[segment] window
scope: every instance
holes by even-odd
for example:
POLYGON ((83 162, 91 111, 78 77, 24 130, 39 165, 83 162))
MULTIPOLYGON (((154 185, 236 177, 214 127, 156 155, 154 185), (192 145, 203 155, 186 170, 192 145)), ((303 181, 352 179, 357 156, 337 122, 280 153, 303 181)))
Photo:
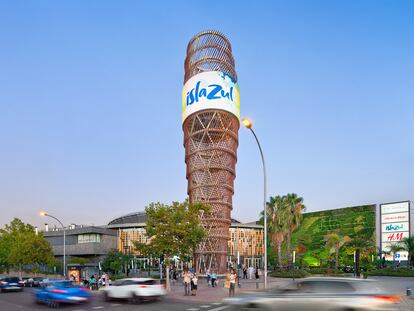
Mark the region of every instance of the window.
POLYGON ((95 242, 100 243, 101 234, 81 234, 79 235, 78 236, 78 242, 79 244, 84 243, 88 243, 95 242))

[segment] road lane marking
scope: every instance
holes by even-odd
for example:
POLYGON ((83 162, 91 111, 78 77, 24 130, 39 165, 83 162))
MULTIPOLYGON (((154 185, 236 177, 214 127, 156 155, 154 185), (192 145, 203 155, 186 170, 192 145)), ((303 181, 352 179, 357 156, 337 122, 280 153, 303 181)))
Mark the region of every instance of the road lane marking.
POLYGON ((223 303, 219 302, 216 302, 212 303, 212 305, 221 305, 223 303))
POLYGON ((215 308, 213 309, 208 310, 210 311, 220 311, 225 309, 229 306, 222 306, 220 307, 215 308))
POLYGON ((111 304, 112 307, 116 307, 121 306, 121 304, 111 304))
POLYGON ((204 308, 208 308, 211 306, 209 305, 202 305, 199 307, 204 308))
POLYGON ((95 306, 97 307, 93 307, 91 308, 96 310, 98 309, 102 309, 105 307, 101 306, 95 306))
POLYGON ((190 308, 185 310, 189 311, 197 311, 200 309, 198 308, 190 308))

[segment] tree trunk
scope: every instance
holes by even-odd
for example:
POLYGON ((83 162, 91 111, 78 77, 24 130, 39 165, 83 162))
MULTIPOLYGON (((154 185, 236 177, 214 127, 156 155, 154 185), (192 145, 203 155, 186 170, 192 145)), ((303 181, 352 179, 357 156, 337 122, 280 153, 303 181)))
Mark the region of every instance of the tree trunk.
POLYGON ((291 231, 289 230, 287 234, 287 239, 286 243, 287 247, 287 252, 288 266, 288 270, 292 269, 291 268, 291 231))
POLYGON ((278 258, 278 264, 280 269, 282 269, 283 265, 282 258, 282 242, 277 242, 278 258))
POLYGON ((338 263, 339 259, 339 248, 335 248, 335 272, 338 271, 339 261, 338 263))
POLYGON ((171 290, 170 283, 169 267, 169 262, 166 262, 166 290, 169 291, 171 290))
POLYGON ((356 249, 355 258, 355 272, 357 277, 361 276, 360 275, 360 249, 356 249))

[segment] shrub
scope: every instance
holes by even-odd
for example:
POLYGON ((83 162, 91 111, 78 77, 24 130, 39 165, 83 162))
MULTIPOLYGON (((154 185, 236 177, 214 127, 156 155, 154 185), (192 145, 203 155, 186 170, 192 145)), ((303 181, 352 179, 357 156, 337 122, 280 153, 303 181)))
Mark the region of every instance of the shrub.
POLYGON ((369 276, 387 276, 406 277, 414 277, 414 270, 404 267, 400 268, 393 269, 391 268, 379 269, 370 271, 366 273, 369 276))
POLYGON ((310 275, 307 271, 303 270, 295 270, 291 271, 274 271, 269 275, 273 277, 286 278, 302 278, 310 276, 310 275))
POLYGON ((124 274, 115 274, 110 276, 110 280, 113 281, 120 279, 126 278, 128 277, 124 274))

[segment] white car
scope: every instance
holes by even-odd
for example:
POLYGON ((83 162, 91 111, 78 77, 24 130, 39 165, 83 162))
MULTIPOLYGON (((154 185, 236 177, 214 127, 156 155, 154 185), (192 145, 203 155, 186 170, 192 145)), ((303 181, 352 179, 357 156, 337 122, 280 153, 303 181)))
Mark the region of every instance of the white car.
POLYGON ((166 291, 163 285, 159 283, 159 281, 149 278, 128 278, 117 280, 111 284, 112 286, 101 288, 103 292, 106 301, 113 299, 128 299, 134 303, 138 303, 144 300, 152 299, 156 299, 166 295, 166 291))

